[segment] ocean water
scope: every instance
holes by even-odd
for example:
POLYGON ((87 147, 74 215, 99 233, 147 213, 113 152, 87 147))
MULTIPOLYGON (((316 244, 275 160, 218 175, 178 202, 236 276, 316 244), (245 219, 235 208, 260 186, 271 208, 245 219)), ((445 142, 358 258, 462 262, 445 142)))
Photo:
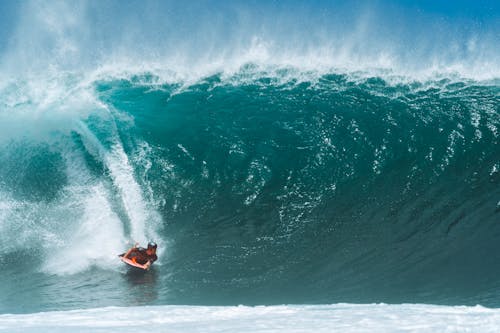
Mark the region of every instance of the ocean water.
MULTIPOLYGON (((9 127, 24 126, 26 130, 3 138, 1 151, 2 245, 2 311, 26 312, 98 306, 150 304, 256 304, 366 302, 421 303, 499 306, 498 275, 499 152, 499 85, 443 79, 435 82, 394 84, 379 77, 356 78, 345 74, 325 74, 300 80, 288 77, 288 70, 267 74, 248 67, 228 78, 216 74, 189 85, 160 83, 154 74, 93 80, 84 90, 93 99, 84 103, 83 110, 68 109, 57 97, 31 125, 27 120, 32 106, 29 101, 11 108, 24 114, 18 119, 7 113, 9 127), (117 257, 134 239, 143 243, 153 238, 160 246, 160 260, 153 271, 143 274, 127 270, 117 257)), ((68 102, 80 107, 80 92, 68 102)))
MULTIPOLYGON (((348 29, 347 23, 330 24, 328 18, 358 12, 360 4, 320 3, 285 8, 275 5, 222 4, 209 2, 187 8, 168 2, 128 3, 129 8, 110 1, 107 5, 80 2, 71 7, 63 2, 33 2, 20 5, 4 4, 4 11, 19 14, 17 25, 0 36, 9 42, 1 49, 0 106, 0 331, 122 331, 139 327, 121 322, 123 313, 151 318, 159 328, 197 332, 230 329, 241 331, 328 331, 340 324, 347 331, 444 331, 466 331, 481 322, 480 331, 495 331, 500 303, 500 146, 500 75, 495 31, 499 21, 483 18, 481 28, 464 31, 451 28, 466 19, 449 16, 440 43, 453 35, 453 41, 436 49, 428 46, 436 41, 429 29, 438 27, 433 15, 410 19, 402 8, 364 8, 376 18, 359 15, 356 32, 339 39, 327 34, 348 29), (433 22, 420 32, 418 53, 402 42, 414 31, 409 28, 389 41, 371 38, 391 27, 377 24, 387 9, 412 23, 433 22), (130 270, 116 257, 136 241, 146 243, 149 239, 159 243, 159 260, 148 273, 130 270), (321 8, 331 12, 317 17, 321 28, 303 20, 291 28, 294 7, 313 15, 321 8), (192 25, 178 19, 189 12, 200 25, 192 25), (215 10, 236 15, 205 16, 215 10), (194 325, 208 316, 207 326, 194 325), (421 327, 430 315, 437 319, 421 327), (260 327, 251 323, 263 317, 260 327)), ((491 17, 499 17, 494 5, 491 17)))

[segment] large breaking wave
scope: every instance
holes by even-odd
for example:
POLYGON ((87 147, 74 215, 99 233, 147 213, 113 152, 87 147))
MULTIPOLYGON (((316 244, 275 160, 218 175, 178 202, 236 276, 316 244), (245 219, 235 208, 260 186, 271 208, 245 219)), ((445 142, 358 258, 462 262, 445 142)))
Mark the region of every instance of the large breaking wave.
MULTIPOLYGON (((28 3, 15 35, 32 37, 14 40, 4 54, 0 101, 0 260, 4 282, 0 289, 7 299, 0 311, 24 311, 123 304, 130 296, 130 283, 151 288, 135 290, 141 304, 254 304, 364 302, 417 302, 498 305, 498 217, 500 201, 499 98, 498 65, 488 43, 494 37, 487 34, 467 41, 468 48, 438 57, 438 52, 426 49, 433 62, 422 62, 423 54, 411 61, 408 54, 373 43, 364 48, 358 44, 371 35, 366 27, 346 40, 322 43, 323 33, 313 36, 322 48, 307 44, 294 48, 277 37, 271 42, 254 31, 236 43, 231 32, 226 44, 202 44, 207 54, 170 36, 151 56, 130 47, 138 40, 111 43, 110 35, 100 38, 81 27, 89 22, 104 24, 91 5, 70 9, 64 4, 28 3), (131 241, 144 241, 155 239, 162 249, 157 270, 146 279, 125 275, 116 257, 131 241), (81 48, 93 45, 95 52, 85 53, 81 48), (179 41, 176 53, 166 48, 179 41), (54 13, 66 13, 60 21, 54 13)), ((152 38, 149 32, 143 49, 151 51, 152 38)), ((261 31, 266 37, 273 26, 266 21, 261 31)), ((255 20, 255 12, 239 19, 255 20)), ((295 39, 302 40, 299 30, 294 30, 295 39)))

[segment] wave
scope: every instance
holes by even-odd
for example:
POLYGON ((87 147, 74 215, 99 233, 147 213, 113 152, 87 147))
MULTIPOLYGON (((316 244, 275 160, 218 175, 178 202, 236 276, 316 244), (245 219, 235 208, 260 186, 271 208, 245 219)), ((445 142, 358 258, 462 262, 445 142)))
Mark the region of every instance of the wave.
POLYGON ((0 273, 5 282, 0 291, 7 301, 0 303, 0 310, 32 311, 114 305, 137 294, 139 304, 239 304, 370 302, 419 302, 497 306, 497 224, 499 209, 499 76, 495 21, 482 16, 481 25, 462 30, 461 20, 440 24, 430 14, 407 21, 409 26, 391 40, 392 21, 375 29, 387 17, 405 19, 400 9, 356 6, 325 8, 332 16, 319 17, 316 7, 303 6, 324 26, 295 20, 294 10, 270 4, 261 14, 239 2, 219 8, 220 26, 210 27, 218 6, 192 5, 192 18, 199 18, 199 27, 178 20, 187 9, 174 3, 149 2, 142 10, 130 11, 111 1, 104 6, 81 2, 77 6, 35 1, 19 5, 21 15, 1 53, 0 114, 0 260, 8 268, 0 273), (144 242, 155 239, 161 248, 156 272, 143 279, 126 274, 115 257, 134 241, 144 242), (352 17, 357 24, 325 24, 333 17, 352 17), (135 13, 143 13, 147 23, 134 25, 135 13), (94 285, 92 296, 78 292, 94 285), (153 289, 129 291, 132 284, 153 289), (434 38, 431 32, 440 27, 443 35, 434 38))
POLYGON ((130 242, 155 239, 162 249, 159 270, 169 269, 157 296, 165 302, 224 304, 238 302, 247 304, 308 303, 346 301, 428 302, 451 304, 495 304, 497 243, 494 236, 499 208, 498 83, 450 79, 405 83, 354 74, 334 73, 315 75, 285 68, 268 73, 249 65, 234 75, 215 74, 192 83, 181 81, 167 82, 157 74, 140 72, 130 76, 102 76, 94 80, 67 80, 68 89, 58 89, 63 95, 26 95, 10 85, 2 94, 2 124, 11 130, 2 132, 0 161, 2 258, 7 262, 20 255, 26 258, 27 271, 60 275, 59 284, 69 272, 78 281, 97 269, 114 271, 120 267, 115 258, 130 242), (66 247, 58 261, 51 260, 50 254, 66 247), (27 131, 11 131, 18 125, 27 131), (221 290, 216 297, 209 290, 221 290))

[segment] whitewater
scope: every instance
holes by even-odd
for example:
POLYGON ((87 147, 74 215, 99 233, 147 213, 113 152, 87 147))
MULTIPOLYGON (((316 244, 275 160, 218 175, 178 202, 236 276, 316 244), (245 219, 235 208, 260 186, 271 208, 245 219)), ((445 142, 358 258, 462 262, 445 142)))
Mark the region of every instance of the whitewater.
POLYGON ((379 2, 293 2, 289 4, 210 1, 186 5, 170 1, 116 3, 27 1, 0 4, 0 249, 0 332, 124 332, 152 329, 163 332, 334 332, 496 332, 500 324, 500 224, 500 125, 499 8, 495 2, 463 2, 456 6, 379 2), (159 245, 159 259, 147 273, 130 270, 116 257, 135 242, 145 244, 152 239, 159 245))
POLYGON ((106 308, 22 315, 0 315, 0 331, 13 332, 132 332, 145 329, 167 332, 219 332, 223 331, 240 332, 330 332, 338 330, 347 332, 496 332, 500 321, 500 313, 496 310, 479 307, 444 307, 425 305, 395 305, 377 304, 369 305, 337 304, 335 305, 293 305, 248 307, 244 306, 232 307, 153 306, 120 308, 106 308))

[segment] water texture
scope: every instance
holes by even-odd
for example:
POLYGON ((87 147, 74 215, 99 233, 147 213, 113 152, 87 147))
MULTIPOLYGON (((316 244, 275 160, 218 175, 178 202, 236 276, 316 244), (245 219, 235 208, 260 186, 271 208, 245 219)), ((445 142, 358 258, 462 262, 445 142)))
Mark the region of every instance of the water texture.
MULTIPOLYGON (((439 52, 423 46, 412 61, 406 44, 370 43, 370 28, 349 36, 350 43, 332 37, 328 45, 323 37, 339 27, 323 24, 320 29, 301 21, 300 25, 314 32, 310 46, 295 27, 289 35, 306 44, 287 44, 265 14, 261 32, 223 28, 251 26, 260 13, 241 4, 220 6, 223 13, 241 13, 213 28, 215 39, 206 53, 200 53, 198 40, 206 40, 202 28, 211 22, 196 5, 192 10, 201 27, 180 24, 170 35, 170 23, 163 25, 159 36, 148 30, 142 46, 135 43, 132 26, 119 24, 101 32, 81 28, 90 22, 106 28, 105 17, 118 5, 111 2, 100 10, 95 3, 79 3, 75 10, 62 3, 29 2, 17 9, 23 14, 2 54, 0 103, 0 313, 22 313, 115 306, 175 305, 251 305, 362 303, 429 303, 434 304, 500 306, 500 214, 500 92, 497 50, 488 46, 497 38, 489 30, 453 31, 461 51, 439 52), (148 273, 130 271, 116 257, 135 241, 143 243, 153 239, 159 244, 159 260, 148 273), (183 31, 193 33, 192 44, 175 39, 183 31), (121 39, 110 40, 120 25, 128 29, 121 39), (165 37, 165 43, 151 50, 151 45, 165 37), (166 47, 179 42, 176 52, 166 47), (421 62, 431 54, 433 62, 421 62)), ((293 16, 277 5, 266 10, 281 14, 281 28, 288 27, 293 16)), ((148 2, 149 25, 162 21, 153 12, 155 2, 148 2)), ((155 3, 171 9, 169 18, 185 11, 177 6, 155 3)), ((377 22, 381 17, 361 18, 357 22, 377 22)), ((482 27, 498 27, 486 19, 482 27)))

